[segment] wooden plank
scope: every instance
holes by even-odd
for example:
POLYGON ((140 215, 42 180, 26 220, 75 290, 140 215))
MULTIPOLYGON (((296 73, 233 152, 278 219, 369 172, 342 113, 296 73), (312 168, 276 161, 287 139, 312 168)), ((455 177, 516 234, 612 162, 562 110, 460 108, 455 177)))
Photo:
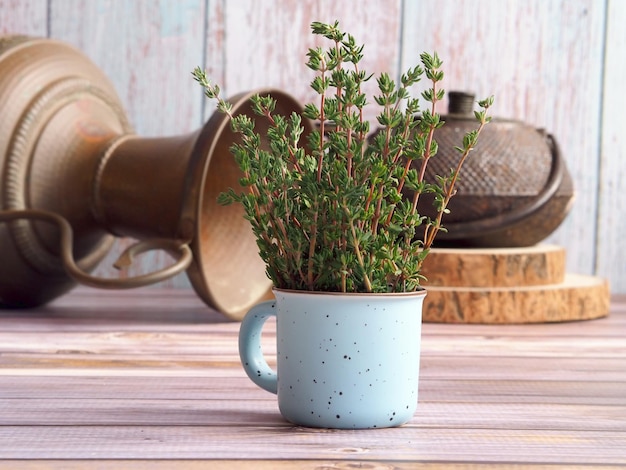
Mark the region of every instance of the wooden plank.
MULTIPOLYGON (((237 341, 235 335, 228 341, 212 342, 210 335, 164 335, 164 340, 150 341, 160 335, 142 335, 146 340, 134 341, 138 336, 119 335, 120 340, 114 340, 116 344, 97 344, 98 339, 91 335, 79 340, 63 334, 49 334, 48 343, 42 343, 44 335, 13 341, 10 336, 0 335, 3 345, 0 363, 5 371, 12 368, 24 368, 33 369, 49 367, 96 368, 100 369, 115 368, 183 368, 190 369, 211 365, 215 367, 238 365, 237 341)), ((611 361, 626 358, 623 338, 538 338, 527 337, 516 340, 512 338, 489 338, 464 336, 460 337, 441 335, 435 338, 424 337, 422 341, 422 357, 457 357, 461 351, 475 360, 487 361, 495 356, 541 361, 546 360, 551 361, 572 358, 587 361, 593 369, 594 360, 599 368, 604 359, 611 361)), ((268 338, 262 344, 270 362, 275 360, 276 342, 268 338)))
MULTIPOLYGON (((45 314, 24 311, 16 312, 0 311, 3 331, 7 333, 26 331, 31 333, 62 332, 72 332, 93 333, 110 331, 112 327, 121 332, 131 332, 146 331, 147 323, 151 332, 172 332, 172 325, 176 325, 176 332, 185 333, 202 332, 205 328, 215 334, 220 333, 236 335, 239 323, 229 324, 219 313, 208 317, 204 312, 173 307, 169 309, 159 309, 143 311, 136 311, 129 309, 114 312, 103 308, 90 310, 76 309, 65 314, 59 309, 47 310, 45 314)), ((421 328, 430 336, 443 335, 466 336, 530 336, 537 337, 614 336, 619 337, 626 328, 626 316, 612 305, 610 318, 604 318, 582 322, 568 322, 557 325, 552 324, 514 325, 502 325, 468 324, 462 325, 426 323, 421 328)))
POLYGON ((205 2, 201 0, 190 0, 183 3, 174 0, 139 2, 94 2, 87 0, 67 0, 61 3, 50 2, 51 36, 76 46, 95 62, 113 82, 139 135, 174 135, 195 130, 201 121, 198 91, 194 86, 190 74, 194 66, 202 62, 204 35, 205 2))
MULTIPOLYGON (((208 1, 206 5, 204 40, 204 55, 201 62, 195 65, 201 66, 206 71, 208 76, 212 78, 213 82, 221 85, 223 88, 224 97, 230 96, 226 76, 227 58, 225 50, 225 45, 227 40, 226 17, 226 12, 227 2, 223 1, 208 1)), ((216 110, 216 104, 205 97, 203 91, 198 86, 199 98, 203 111, 203 123, 209 120, 212 115, 216 110)))
MULTIPOLYGON (((5 402, 6 409, 2 413, 3 426, 183 426, 217 426, 227 428, 238 426, 289 426, 279 414, 276 399, 254 400, 251 396, 240 399, 186 400, 183 393, 160 400, 132 399, 103 399, 76 398, 12 399, 5 402)), ((421 401, 412 423, 423 428, 485 429, 548 431, 570 431, 579 428, 580 420, 593 415, 593 421, 584 428, 589 431, 625 433, 626 415, 626 404, 609 406, 604 405, 539 403, 519 403, 427 402, 421 401)))
POLYGON ((608 2, 608 9, 606 31, 606 42, 603 92, 602 99, 600 183, 601 193, 598 218, 595 226, 597 233, 597 269, 600 274, 610 278, 613 292, 626 292, 626 262, 623 255, 625 249, 626 229, 626 202, 623 196, 626 177, 626 143, 621 116, 626 108, 626 95, 623 90, 626 82, 626 67, 623 60, 623 52, 626 47, 626 37, 623 30, 623 25, 626 20, 626 4, 622 2, 608 2))
POLYGON ((357 455, 367 461, 378 460, 468 462, 505 462, 577 464, 626 464, 626 432, 574 431, 546 430, 459 429, 422 427, 418 423, 401 427, 382 430, 368 430, 364 432, 316 430, 285 425, 265 427, 263 432, 252 426, 233 426, 228 428, 208 426, 82 426, 77 429, 70 426, 9 426, 0 428, 0 459, 28 459, 167 459, 174 458, 201 459, 274 459, 278 456, 287 460, 309 458, 314 455, 316 459, 354 459, 357 455))
MULTIPOLYGON (((626 381, 626 372, 623 358, 582 358, 573 356, 564 358, 558 357, 521 357, 499 356, 495 353, 481 356, 463 356, 463 350, 460 348, 446 355, 433 356, 422 354, 420 373, 422 378, 461 379, 524 380, 538 381, 543 380, 559 380, 563 381, 582 380, 587 382, 626 381), (572 379, 574 371, 584 375, 572 379)), ((4 376, 61 377, 162 377, 166 378, 185 377, 212 377, 221 379, 225 377, 243 377, 243 373, 237 360, 219 362, 202 360, 192 362, 116 359, 87 362, 45 361, 15 360, 9 357, 0 368, 0 378, 4 376)), ((268 362, 273 365, 271 357, 268 362)))
MULTIPOLYGON (((328 43, 315 41, 310 31, 310 22, 315 21, 331 22, 338 20, 343 30, 352 33, 359 43, 367 43, 362 67, 370 73, 388 72, 394 77, 399 59, 400 21, 400 1, 371 2, 356 9, 352 2, 322 2, 314 0, 295 2, 288 0, 275 0, 267 1, 241 0, 236 2, 225 2, 225 23, 226 39, 224 51, 226 64, 224 79, 225 91, 228 95, 267 86, 282 89, 305 103, 317 98, 309 86, 314 74, 305 66, 306 54, 310 47, 320 46, 327 47, 328 43)), ((373 79, 365 89, 369 94, 376 87, 373 79)), ((369 120, 376 114, 375 108, 365 112, 369 120)))
POLYGON ((588 382, 617 380, 623 383, 626 378, 626 371, 624 367, 623 359, 577 357, 573 355, 569 357, 515 357, 509 354, 499 355, 494 351, 491 355, 463 357, 463 348, 458 348, 455 353, 435 356, 423 355, 420 371, 421 377, 433 377, 450 379, 461 378, 473 379, 478 378, 498 380, 558 380, 569 381, 576 370, 585 371, 583 380, 579 377, 572 380, 576 381, 582 380, 588 382))
MULTIPOLYGON (((97 469, 106 470, 122 468, 130 470, 168 470, 172 468, 178 468, 186 470, 205 470, 209 464, 212 470, 274 470, 293 469, 310 470, 352 468, 380 469, 415 470, 479 470, 485 468, 494 468, 489 462, 484 464, 447 462, 442 463, 392 460, 378 460, 374 461, 353 459, 345 460, 312 459, 302 460, 223 460, 213 459, 208 461, 168 459, 167 461, 141 460, 120 460, 99 460, 97 469)), ((47 460, 26 461, 20 460, 8 460, 0 463, 0 469, 21 470, 45 470, 59 468, 66 470, 84 469, 93 465, 93 460, 77 460, 73 461, 47 460)), ((498 463, 498 470, 589 470, 590 466, 573 464, 564 465, 546 464, 520 464, 498 463)), ((593 465, 593 470, 614 470, 616 466, 608 465, 593 465)))
MULTIPOLYGON (((360 460, 356 459, 344 460, 313 459, 303 460, 209 460, 181 460, 173 459, 162 462, 150 460, 119 460, 107 460, 98 462, 98 469, 105 470, 122 468, 130 470, 167 470, 181 466, 187 470, 205 470, 208 464, 212 470, 280 470, 297 468, 303 470, 315 470, 337 468, 364 468, 374 470, 383 470, 392 468, 399 470, 476 470, 492 466, 488 464, 484 466, 471 463, 443 462, 445 463, 387 460, 360 460)), ((52 468, 61 468, 65 470, 72 470, 90 468, 94 465, 92 460, 61 461, 57 460, 38 460, 34 461, 12 460, 0 461, 0 469, 21 470, 48 470, 52 468)), ((558 465, 541 463, 521 465, 517 464, 499 463, 498 470, 589 470, 589 466, 585 464, 579 464, 558 465)), ((593 470, 614 470, 616 466, 608 465, 594 465, 593 470)))
MULTIPOLYGON (((262 393, 246 376, 229 374, 212 377, 198 375, 192 376, 172 376, 164 373, 156 376, 136 375, 119 376, 111 375, 59 375, 50 376, 34 375, 8 375, 0 377, 1 390, 0 397, 4 400, 18 399, 25 400, 76 400, 82 398, 89 400, 126 400, 130 401, 175 399, 196 400, 218 400, 226 396, 233 400, 274 400, 273 396, 262 393)), ((483 378, 459 376, 446 378, 433 377, 429 374, 421 374, 419 396, 420 403, 500 403, 523 404, 614 405, 626 406, 626 378, 612 377, 613 380, 581 381, 571 374, 558 380, 543 376, 508 379, 494 375, 483 378)))
MULTIPOLYGON (((227 341, 213 342, 210 335, 168 335, 161 333, 154 335, 115 335, 111 343, 106 337, 100 339, 92 334, 86 336, 49 333, 50 338, 44 341, 45 335, 24 335, 23 341, 13 339, 10 335, 0 334, 0 339, 6 362, 12 357, 31 358, 34 364, 39 361, 61 364, 65 362, 72 363, 73 367, 96 365, 98 361, 115 361, 125 357, 130 366, 136 360, 168 364, 194 363, 209 355, 217 362, 237 358, 236 335, 227 341)), ((528 358, 555 358, 582 357, 599 360, 603 358, 626 359, 626 351, 623 338, 544 338, 540 339, 528 337, 518 339, 493 337, 489 338, 465 336, 460 337, 440 335, 436 338, 423 337, 422 352, 423 356, 457 355, 460 350, 473 357, 490 357, 499 352, 498 356, 528 358)), ((267 355, 275 354, 276 342, 267 338, 262 343, 267 355)))
POLYGON ((18 2, 6 0, 0 0, 0 35, 25 35, 43 37, 47 36, 47 10, 48 0, 22 0, 18 2))

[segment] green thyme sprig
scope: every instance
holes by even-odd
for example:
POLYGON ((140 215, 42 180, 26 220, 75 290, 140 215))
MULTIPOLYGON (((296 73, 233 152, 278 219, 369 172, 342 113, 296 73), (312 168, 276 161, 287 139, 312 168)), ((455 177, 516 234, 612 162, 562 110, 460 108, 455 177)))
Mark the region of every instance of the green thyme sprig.
POLYGON ((438 150, 434 132, 444 124, 435 110, 445 93, 439 85, 443 78, 442 62, 436 54, 421 54, 420 64, 403 74, 398 85, 386 73, 376 77, 379 93, 372 99, 381 108, 377 118, 378 130, 371 135, 370 123, 364 119, 364 110, 369 104, 361 86, 373 77, 359 68, 364 49, 352 36, 341 31, 338 24, 313 22, 312 32, 330 41, 329 48, 309 48, 306 65, 316 73, 310 85, 319 96, 318 102, 305 105, 302 115, 318 125, 304 140, 302 117, 296 113, 286 117, 274 113, 275 101, 270 95, 252 97, 252 111, 269 123, 264 146, 251 117, 244 114, 233 115, 231 105, 220 97, 220 87, 210 83, 205 72, 196 67, 192 75, 204 89, 207 97, 216 101, 218 110, 230 116, 233 129, 241 138, 230 149, 242 173, 241 188, 227 190, 218 197, 221 204, 241 203, 256 235, 260 255, 266 264, 268 275, 276 287, 289 289, 352 292, 405 292, 420 289, 422 264, 440 230, 445 230, 442 221, 462 167, 475 145, 482 129, 490 120, 487 111, 493 104, 493 97, 480 101, 481 111, 476 111, 477 129, 464 136, 456 167, 432 182, 425 181, 425 169, 438 150), (419 214, 420 194, 433 193, 437 215, 433 220, 419 214), (430 105, 420 110, 420 101, 409 92, 424 76, 431 84, 420 96, 430 105), (411 191, 412 197, 405 197, 403 191, 411 191))

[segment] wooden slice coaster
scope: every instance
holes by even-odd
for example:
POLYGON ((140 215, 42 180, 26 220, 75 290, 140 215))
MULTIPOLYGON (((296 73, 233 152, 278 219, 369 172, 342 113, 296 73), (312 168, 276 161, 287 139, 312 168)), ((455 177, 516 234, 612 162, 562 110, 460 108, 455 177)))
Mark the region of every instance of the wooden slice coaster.
POLYGON ((567 274, 563 282, 550 285, 507 287, 447 287, 427 286, 427 296, 424 302, 423 321, 445 323, 476 323, 499 324, 556 322, 593 319, 607 316, 609 311, 610 294, 608 281, 597 277, 567 274))
POLYGON ((450 287, 505 287, 547 285, 562 283, 565 277, 565 248, 553 245, 537 245, 533 247, 476 249, 471 248, 455 249, 433 249, 425 260, 422 273, 426 276, 427 280, 423 284, 427 289, 433 286, 450 287))

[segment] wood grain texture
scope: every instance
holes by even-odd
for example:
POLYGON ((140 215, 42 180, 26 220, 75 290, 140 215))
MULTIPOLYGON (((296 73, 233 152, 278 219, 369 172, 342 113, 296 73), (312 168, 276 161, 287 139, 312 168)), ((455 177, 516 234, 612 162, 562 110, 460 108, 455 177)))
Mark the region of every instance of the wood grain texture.
POLYGON ((42 37, 47 36, 47 8, 49 0, 24 0, 20 1, 0 0, 0 35, 28 35, 42 37))
POLYGON ((434 249, 425 261, 423 272, 428 280, 423 283, 428 293, 424 303, 423 320, 427 322, 509 324, 586 320, 606 316, 609 310, 610 290, 608 282, 603 278, 565 273, 565 250, 558 246, 541 244, 533 247, 489 249, 434 249))
POLYGON ((423 284, 427 289, 431 287, 502 287, 531 286, 557 284, 563 282, 565 275, 565 249, 555 245, 542 245, 530 247, 489 249, 462 249, 444 248, 431 250, 424 263, 422 272, 427 279, 423 284))
MULTIPOLYGON (((259 87, 280 87, 306 102, 312 97, 301 75, 309 73, 302 65, 311 38, 307 29, 311 20, 337 20, 366 45, 366 66, 370 72, 389 71, 394 77, 416 61, 421 50, 437 50, 445 63, 447 89, 474 90, 480 97, 493 92, 496 96, 495 115, 524 121, 551 132, 560 143, 578 195, 570 216, 548 241, 566 247, 568 271, 608 277, 613 292, 626 292, 625 225, 623 195, 626 183, 624 161, 626 146, 621 126, 624 104, 623 26, 626 16, 624 2, 604 0, 543 1, 487 0, 460 2, 453 0, 394 0, 389 2, 336 0, 270 1, 147 0, 139 2, 121 2, 81 0, 0 0, 0 34, 48 35, 79 47, 104 70, 114 83, 138 132, 143 135, 171 135, 195 129, 208 119, 214 109, 190 78, 189 71, 196 65, 205 65, 211 76, 222 83, 227 94, 259 87)), ((162 255, 147 255, 139 267, 141 273, 165 263, 162 255)), ((118 275, 110 266, 114 255, 98 269, 104 275, 118 275)), ((184 275, 160 286, 188 287, 184 275)))
POLYGON ((622 26, 626 21, 626 3, 611 1, 608 5, 606 40, 606 54, 603 89, 602 137, 600 159, 600 207, 596 225, 597 243, 596 268, 598 272, 612 280, 613 288, 617 292, 626 292, 626 258, 624 254, 626 235, 626 199, 624 195, 626 176, 626 136, 622 116, 626 107, 626 94, 624 87, 626 80, 626 67, 623 56, 626 45, 626 35, 622 26))
MULTIPOLYGON (((318 99, 314 91, 308 85, 315 75, 305 65, 308 48, 320 46, 326 49, 330 44, 312 36, 310 26, 312 21, 332 22, 338 20, 344 30, 351 32, 359 43, 367 43, 361 67, 371 73, 389 72, 393 76, 398 67, 399 60, 400 22, 400 0, 362 3, 356 6, 352 1, 331 1, 309 0, 295 2, 288 0, 275 0, 259 2, 254 0, 239 0, 235 2, 225 2, 225 38, 224 51, 226 66, 224 80, 227 95, 261 87, 276 87, 288 92, 304 103, 318 99)), ((372 79, 364 88, 369 94, 376 90, 376 82, 372 79)), ((378 110, 371 107, 365 114, 372 120, 378 110)))
POLYGON ((132 2, 95 2, 87 0, 65 0, 50 3, 51 36, 76 46, 95 62, 110 77, 126 107, 130 119, 140 136, 164 136, 190 132, 200 126, 201 91, 194 84, 191 74, 192 69, 203 62, 205 2, 201 0, 188 0, 181 2, 172 0, 132 2))
POLYGON ((427 298, 424 303, 423 320, 429 322, 472 323, 487 323, 498 324, 554 322, 594 319, 608 315, 610 295, 607 281, 597 277, 578 275, 566 275, 563 282, 557 284, 513 287, 429 287, 427 298))
MULTIPOLYGON (((419 405, 412 422, 400 428, 362 431, 317 430, 292 426, 280 417, 275 396, 256 387, 246 376, 237 359, 238 323, 226 321, 216 312, 206 309, 191 291, 179 289, 147 289, 118 293, 79 289, 48 306, 28 311, 0 310, 0 468, 23 469, 58 468, 207 468, 399 468, 470 470, 484 468, 606 468, 626 465, 626 349, 623 342, 626 332, 626 298, 615 297, 610 317, 594 321, 533 325, 423 325, 419 405)), ((272 364, 277 337, 274 323, 268 323, 261 342, 272 364)))
MULTIPOLYGON (((373 462, 359 459, 345 460, 268 460, 264 461, 252 460, 211 460, 210 462, 194 460, 170 460, 163 462, 137 459, 133 460, 111 460, 98 462, 98 470, 105 470, 122 468, 132 470, 159 470, 175 468, 180 468, 186 470, 205 470, 209 464, 212 470, 270 470, 297 469, 306 470, 343 469, 362 468, 370 470, 478 470, 484 468, 491 468, 490 464, 483 465, 472 463, 456 463, 450 462, 440 463, 418 462, 382 461, 373 462)), ((56 460, 39 460, 34 462, 14 460, 0 462, 0 469, 21 470, 47 470, 51 468, 60 468, 67 470, 90 468, 94 463, 89 460, 64 461, 56 460)), ((566 465, 538 464, 522 465, 518 464, 500 463, 497 468, 501 470, 588 470, 592 468, 596 470, 614 470, 616 466, 606 465, 596 465, 592 466, 571 464, 566 465)))

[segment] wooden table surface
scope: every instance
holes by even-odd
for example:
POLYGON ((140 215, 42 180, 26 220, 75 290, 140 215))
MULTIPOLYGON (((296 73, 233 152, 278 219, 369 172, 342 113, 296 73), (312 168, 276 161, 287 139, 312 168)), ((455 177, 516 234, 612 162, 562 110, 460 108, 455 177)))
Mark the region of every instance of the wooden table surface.
MULTIPOLYGON (((431 469, 522 468, 626 468, 626 297, 614 298, 610 316, 599 320, 554 324, 497 326, 424 324, 418 411, 411 422, 403 427, 377 430, 335 431, 293 427, 280 417, 275 396, 260 389, 247 379, 237 359, 237 324, 206 308, 191 291, 151 289, 109 292, 80 288, 42 309, 0 311, 0 467, 13 469, 70 468, 284 469, 409 468, 431 469)), ((275 352, 274 325, 269 325, 263 340, 267 354, 275 352)))

